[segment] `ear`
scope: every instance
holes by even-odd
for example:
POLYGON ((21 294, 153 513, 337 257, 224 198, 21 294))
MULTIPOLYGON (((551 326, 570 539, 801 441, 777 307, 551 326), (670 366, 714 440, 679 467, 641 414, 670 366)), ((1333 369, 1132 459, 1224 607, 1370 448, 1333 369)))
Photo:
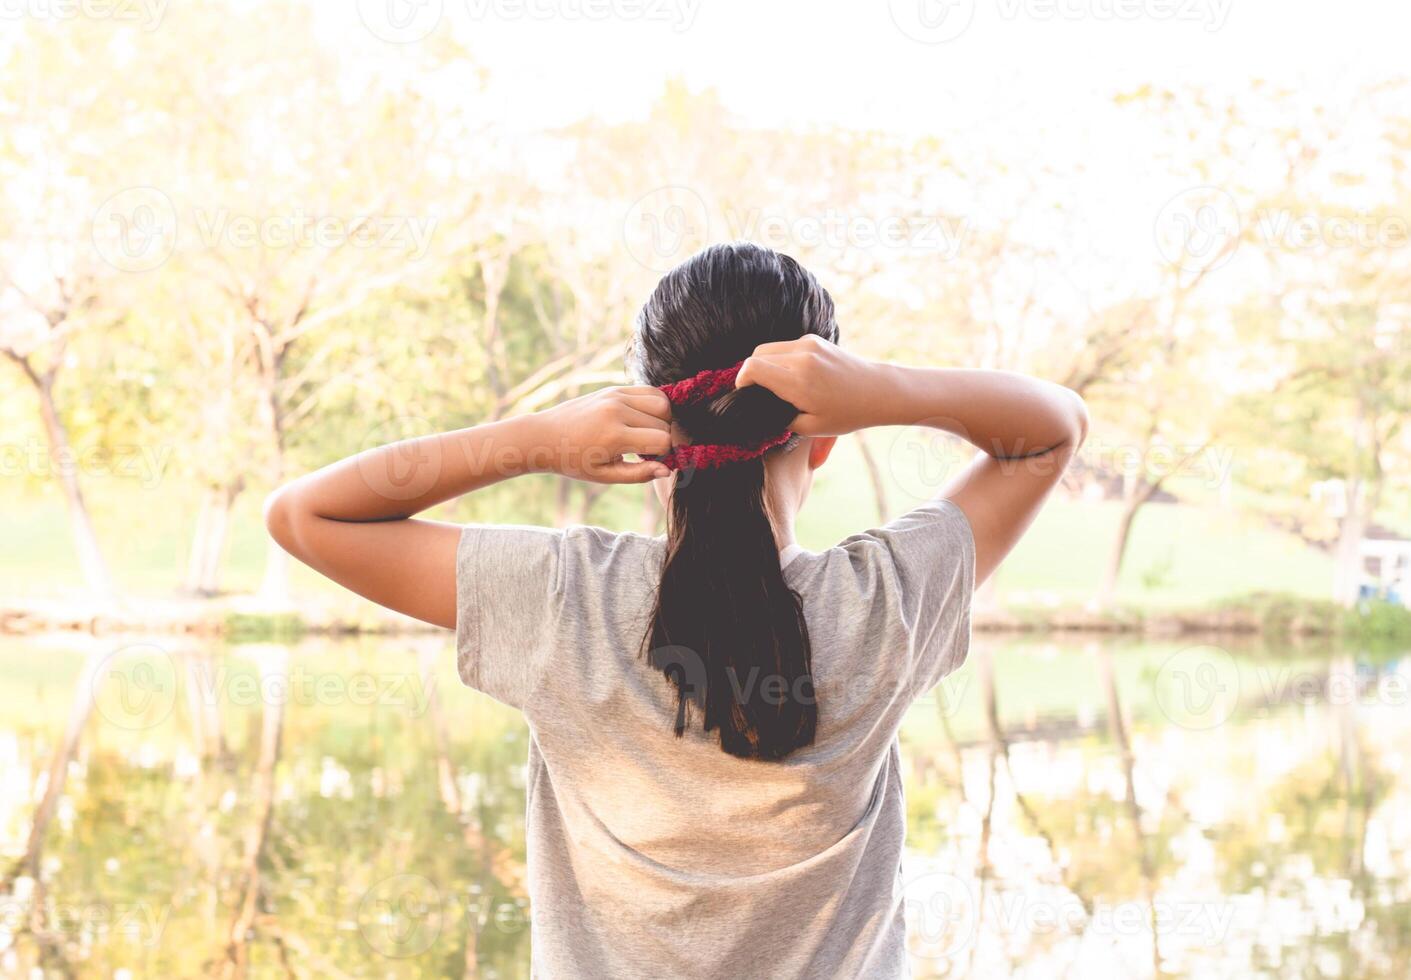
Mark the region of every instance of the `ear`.
POLYGON ((836 444, 837 436, 824 436, 822 437, 813 437, 810 441, 808 460, 810 470, 818 469, 828 459, 836 444))

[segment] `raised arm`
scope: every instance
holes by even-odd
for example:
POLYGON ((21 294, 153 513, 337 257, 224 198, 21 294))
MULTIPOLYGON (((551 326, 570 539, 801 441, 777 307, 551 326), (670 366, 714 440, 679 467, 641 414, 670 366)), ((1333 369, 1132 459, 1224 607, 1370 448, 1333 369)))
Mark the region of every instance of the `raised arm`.
POLYGON ((862 359, 814 335, 797 341, 762 345, 743 365, 736 384, 761 384, 802 410, 792 427, 803 435, 836 435, 878 425, 926 425, 954 433, 982 450, 968 466, 937 493, 955 503, 968 517, 976 541, 976 584, 990 575, 1023 534, 1086 436, 1088 421, 1082 398, 1062 386, 1010 372, 961 369, 916 368, 862 359))
POLYGON ((430 507, 508 478, 534 472, 552 472, 596 482, 619 483, 644 482, 669 472, 658 462, 625 462, 624 453, 663 453, 670 447, 669 403, 661 391, 641 386, 603 389, 541 412, 447 433, 406 440, 364 452, 297 479, 275 492, 266 502, 265 519, 270 534, 289 553, 327 577, 377 603, 438 626, 455 628, 455 558, 460 526, 410 518, 430 507))

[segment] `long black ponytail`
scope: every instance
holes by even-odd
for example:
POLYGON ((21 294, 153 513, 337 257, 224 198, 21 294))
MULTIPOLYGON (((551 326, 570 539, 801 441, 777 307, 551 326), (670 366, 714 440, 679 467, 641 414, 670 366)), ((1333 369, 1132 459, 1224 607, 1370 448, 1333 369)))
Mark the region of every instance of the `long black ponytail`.
MULTIPOLYGON (((678 471, 668 514, 667 553, 644 650, 650 662, 676 685, 678 701, 674 732, 680 737, 694 709, 707 732, 718 731, 721 748, 732 756, 774 760, 814 741, 819 714, 811 673, 811 647, 799 595, 785 582, 767 505, 764 457, 718 467, 678 471)), ((644 384, 662 385, 733 364, 749 356, 758 344, 796 339, 811 333, 836 342, 838 333, 831 297, 796 260, 750 243, 708 247, 664 276, 638 315, 633 347, 634 369, 644 384)), ((674 422, 692 443, 758 444, 785 431, 798 410, 758 385, 726 391, 712 399, 675 408, 674 422)), ((791 452, 799 442, 796 436, 772 452, 791 452)))

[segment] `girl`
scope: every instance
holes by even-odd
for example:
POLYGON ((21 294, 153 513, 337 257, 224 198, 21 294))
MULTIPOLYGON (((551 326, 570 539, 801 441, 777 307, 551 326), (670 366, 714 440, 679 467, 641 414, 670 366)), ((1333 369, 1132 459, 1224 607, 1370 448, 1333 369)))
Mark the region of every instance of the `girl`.
POLYGON ((971 595, 1022 535, 1086 434, 1086 410, 1076 394, 1052 384, 1002 372, 908 367, 862 359, 839 348, 832 298, 794 259, 763 248, 738 243, 708 248, 663 277, 638 317, 629 362, 637 384, 599 390, 541 412, 374 449, 287 484, 267 503, 268 530, 283 547, 321 573, 382 605, 456 631, 457 664, 463 682, 523 711, 529 727, 527 826, 534 976, 549 978, 893 978, 907 975, 901 890, 905 820, 897 732, 908 705, 966 659, 971 595), (838 436, 874 425, 933 425, 966 438, 982 451, 932 502, 821 552, 804 552, 794 540, 794 520, 838 436), (653 482, 668 511, 666 539, 592 528, 464 527, 412 518, 427 507, 533 471, 609 483, 653 482))

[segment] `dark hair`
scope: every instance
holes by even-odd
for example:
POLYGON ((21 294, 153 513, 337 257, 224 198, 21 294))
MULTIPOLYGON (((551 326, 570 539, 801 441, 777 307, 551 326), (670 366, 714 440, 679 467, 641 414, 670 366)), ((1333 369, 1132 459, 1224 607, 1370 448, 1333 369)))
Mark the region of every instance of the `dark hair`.
MULTIPOLYGON (((718 730, 721 748, 731 756, 777 760, 814 741, 819 716, 811 673, 811 647, 799 595, 786 584, 766 504, 763 457, 719 467, 678 472, 671 498, 665 564, 644 648, 649 661, 675 684, 679 698, 674 731, 681 737, 692 705, 700 712, 705 732, 718 730)), ((836 342, 838 333, 831 296, 794 259, 765 248, 745 243, 710 246, 664 275, 638 315, 632 352, 635 372, 643 384, 662 385, 731 365, 749 356, 758 345, 815 334, 836 342)), ((785 431, 798 409, 761 386, 753 385, 674 410, 674 421, 692 442, 755 444, 785 431)), ((795 437, 771 452, 791 452, 800 441, 795 437)))

